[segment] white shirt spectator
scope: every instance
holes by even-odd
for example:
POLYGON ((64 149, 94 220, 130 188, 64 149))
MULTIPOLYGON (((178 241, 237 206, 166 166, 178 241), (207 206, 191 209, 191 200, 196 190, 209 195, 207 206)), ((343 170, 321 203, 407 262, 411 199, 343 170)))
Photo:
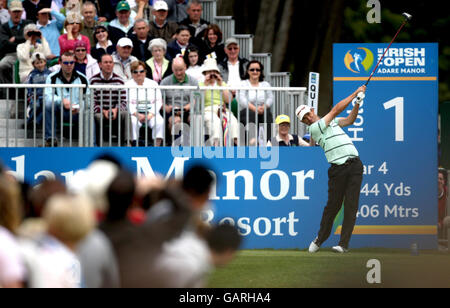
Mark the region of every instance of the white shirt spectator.
POLYGON ((233 87, 239 87, 241 83, 241 79, 239 71, 239 61, 237 61, 234 65, 229 62, 227 63, 229 72, 228 77, 228 81, 225 82, 232 88, 233 87))
POLYGON ((211 253, 207 243, 193 232, 186 231, 179 237, 168 243, 164 244, 161 254, 156 261, 155 265, 156 271, 160 279, 164 280, 165 287, 176 288, 198 288, 205 287, 207 276, 213 268, 211 253))
POLYGON ((26 271, 21 259, 20 249, 18 244, 12 234, 6 229, 0 226, 0 288, 8 285, 12 283, 21 282, 25 282, 25 275, 26 271))
POLYGON ((79 288, 82 286, 81 281, 81 265, 75 254, 55 238, 49 235, 45 235, 36 241, 25 241, 21 244, 23 256, 29 270, 29 286, 32 288, 79 288))

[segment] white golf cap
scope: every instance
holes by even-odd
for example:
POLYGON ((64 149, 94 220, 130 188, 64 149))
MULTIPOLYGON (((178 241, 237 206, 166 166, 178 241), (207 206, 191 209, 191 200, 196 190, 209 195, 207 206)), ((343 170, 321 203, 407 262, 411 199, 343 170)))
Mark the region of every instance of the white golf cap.
POLYGON ((306 105, 301 105, 296 109, 296 113, 295 113, 299 120, 302 121, 303 117, 309 112, 311 111, 310 107, 306 105))
POLYGON ((169 10, 168 7, 167 3, 164 1, 156 1, 153 5, 153 10, 159 11, 160 10, 168 11, 169 10))
POLYGON ((203 74, 208 71, 216 71, 220 73, 220 71, 217 65, 217 61, 216 60, 212 58, 209 58, 205 60, 202 66, 202 72, 203 74))
POLYGON ((128 46, 133 47, 133 43, 132 42, 129 38, 125 37, 123 37, 118 41, 117 46, 122 47, 128 46))
POLYGON ((10 2, 8 7, 11 12, 19 11, 23 11, 24 9, 21 1, 17 0, 15 0, 10 2))

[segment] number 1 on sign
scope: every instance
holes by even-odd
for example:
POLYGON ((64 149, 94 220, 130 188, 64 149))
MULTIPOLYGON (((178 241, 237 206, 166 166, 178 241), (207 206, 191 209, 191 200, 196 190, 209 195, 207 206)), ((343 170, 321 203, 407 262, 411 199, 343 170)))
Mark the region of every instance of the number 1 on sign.
POLYGON ((402 97, 397 97, 385 103, 384 104, 385 111, 393 107, 395 107, 395 141, 398 142, 403 142, 404 140, 404 98, 402 97))

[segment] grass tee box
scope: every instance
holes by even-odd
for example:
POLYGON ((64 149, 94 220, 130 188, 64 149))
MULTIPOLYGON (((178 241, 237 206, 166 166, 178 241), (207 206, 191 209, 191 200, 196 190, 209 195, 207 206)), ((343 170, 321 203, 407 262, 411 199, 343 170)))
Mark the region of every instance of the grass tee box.
POLYGON ((208 287, 217 288, 341 288, 345 287, 368 288, 382 287, 386 288, 421 287, 450 287, 450 258, 448 254, 428 250, 420 251, 418 256, 412 256, 408 250, 380 249, 356 249, 344 255, 334 253, 328 249, 324 249, 314 255, 304 251, 286 250, 281 251, 265 250, 245 250, 240 252, 232 263, 225 268, 217 270, 210 278, 208 287), (369 264, 369 260, 379 260, 379 283, 369 283, 367 276, 373 277, 374 266, 369 264))

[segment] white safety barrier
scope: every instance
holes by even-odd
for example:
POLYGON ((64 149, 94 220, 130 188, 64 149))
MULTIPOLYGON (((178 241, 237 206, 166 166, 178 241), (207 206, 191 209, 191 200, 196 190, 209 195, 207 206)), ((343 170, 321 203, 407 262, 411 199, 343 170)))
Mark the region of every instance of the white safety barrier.
POLYGON ((0 98, 0 147, 32 147, 51 146, 77 147, 156 146, 247 146, 266 145, 268 140, 276 134, 275 118, 280 114, 288 114, 291 118, 291 134, 304 135, 305 127, 295 119, 295 111, 298 106, 305 103, 306 88, 284 87, 257 88, 257 94, 265 99, 273 97, 271 108, 264 107, 261 116, 253 116, 250 107, 239 106, 239 97, 241 93, 255 92, 256 88, 161 86, 156 88, 95 85, 55 85, 1 84, 0 90, 3 94, 0 98), (125 95, 125 108, 108 108, 118 98, 114 95, 125 95), (159 91, 161 95, 161 105, 153 99, 159 91), (61 101, 56 92, 66 97, 71 103, 61 101), (52 94, 45 99, 45 89, 52 94), (96 106, 105 112, 95 113, 96 106), (140 99, 136 100, 136 93, 140 93, 140 99), (228 91, 230 95, 226 96, 223 91, 228 91), (211 99, 215 99, 215 104, 211 104, 211 99), (34 102, 39 102, 34 109, 34 102))

